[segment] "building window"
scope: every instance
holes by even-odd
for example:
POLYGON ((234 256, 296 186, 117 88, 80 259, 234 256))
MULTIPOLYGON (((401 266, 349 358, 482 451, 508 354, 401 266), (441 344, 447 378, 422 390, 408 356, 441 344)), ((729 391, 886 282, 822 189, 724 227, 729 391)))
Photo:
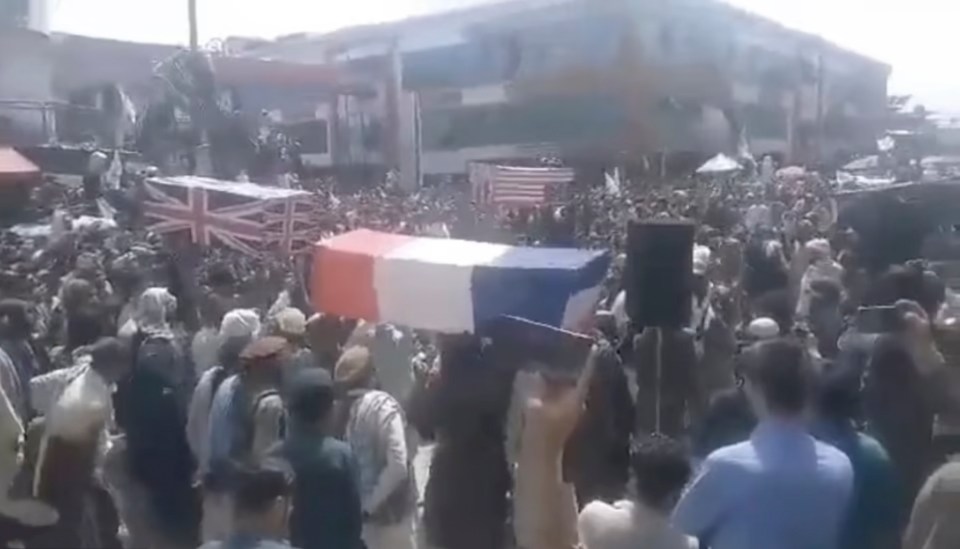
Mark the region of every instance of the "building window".
POLYGON ((293 140, 299 143, 300 147, 300 152, 304 154, 326 154, 329 152, 328 137, 328 126, 326 120, 318 119, 290 124, 285 129, 285 133, 293 140))
POLYGON ((616 98, 586 95, 579 97, 543 97, 523 103, 482 105, 451 109, 440 109, 422 112, 422 138, 424 150, 448 150, 495 145, 506 145, 575 142, 598 138, 606 138, 623 129, 625 109, 616 98))

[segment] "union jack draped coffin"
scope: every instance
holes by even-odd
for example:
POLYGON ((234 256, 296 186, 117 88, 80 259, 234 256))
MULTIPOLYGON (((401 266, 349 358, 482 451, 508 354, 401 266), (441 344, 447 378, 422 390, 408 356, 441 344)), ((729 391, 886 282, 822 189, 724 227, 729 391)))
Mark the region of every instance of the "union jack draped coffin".
POLYGON ((144 185, 145 195, 143 210, 148 222, 147 228, 158 234, 189 232, 192 241, 203 246, 222 244, 251 255, 260 255, 271 252, 295 253, 308 250, 316 235, 314 220, 315 204, 313 194, 303 191, 261 186, 253 183, 238 183, 198 177, 182 176, 149 179, 144 185))

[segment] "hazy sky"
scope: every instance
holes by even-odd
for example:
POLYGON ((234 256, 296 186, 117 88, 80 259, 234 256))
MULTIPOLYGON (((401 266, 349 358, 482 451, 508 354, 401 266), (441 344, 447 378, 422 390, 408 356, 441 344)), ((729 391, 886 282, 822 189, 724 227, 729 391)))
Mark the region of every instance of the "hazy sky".
MULTIPOLYGON (((913 94, 930 108, 960 112, 960 72, 957 54, 960 50, 960 1, 949 0, 729 0, 734 4, 777 20, 789 26, 819 34, 844 46, 890 63, 894 68, 891 91, 913 94)), ((350 25, 390 20, 456 6, 479 3, 484 0, 351 0, 330 2, 313 0, 197 0, 202 41, 233 35, 269 37, 297 32, 320 32, 350 25)), ((52 19, 53 30, 130 40, 181 43, 187 40, 186 0, 50 0, 55 7, 52 19)))

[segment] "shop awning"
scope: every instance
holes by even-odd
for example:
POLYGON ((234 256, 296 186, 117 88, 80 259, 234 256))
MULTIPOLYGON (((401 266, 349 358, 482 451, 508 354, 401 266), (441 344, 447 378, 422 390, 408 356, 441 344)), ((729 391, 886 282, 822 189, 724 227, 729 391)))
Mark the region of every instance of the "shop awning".
POLYGON ((4 185, 6 184, 30 182, 39 182, 41 171, 36 165, 13 148, 5 147, 0 147, 0 184, 4 185))

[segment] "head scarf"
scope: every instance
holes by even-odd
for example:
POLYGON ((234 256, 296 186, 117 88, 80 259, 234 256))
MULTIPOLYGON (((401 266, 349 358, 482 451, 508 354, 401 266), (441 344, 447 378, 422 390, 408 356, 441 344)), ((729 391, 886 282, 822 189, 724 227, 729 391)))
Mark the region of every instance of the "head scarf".
POLYGON ((288 307, 278 312, 274 317, 277 328, 281 334, 289 336, 302 336, 306 334, 307 319, 303 312, 297 309, 288 307))
POLYGON ((235 309, 225 314, 222 320, 220 330, 220 336, 223 338, 240 338, 245 337, 253 339, 257 337, 261 331, 261 322, 258 313, 251 309, 235 309))
POLYGON ((135 318, 139 331, 149 336, 173 338, 172 329, 167 318, 174 313, 177 305, 177 300, 166 288, 154 287, 144 291, 139 300, 135 318))

